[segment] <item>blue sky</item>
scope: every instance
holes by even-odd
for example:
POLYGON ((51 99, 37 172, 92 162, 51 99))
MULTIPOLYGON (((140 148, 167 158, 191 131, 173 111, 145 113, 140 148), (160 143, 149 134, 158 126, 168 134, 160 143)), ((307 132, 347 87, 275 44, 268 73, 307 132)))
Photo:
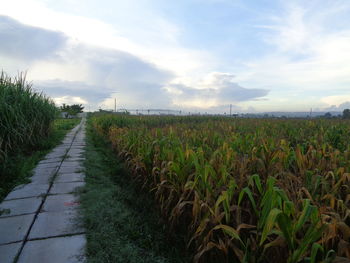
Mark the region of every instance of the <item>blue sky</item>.
POLYGON ((211 0, 181 0, 177 1, 153 0, 105 1, 89 0, 42 0, 10 1, 0 0, 0 67, 9 74, 26 70, 35 87, 53 97, 57 103, 82 103, 93 109, 100 108, 112 108, 116 96, 119 108, 167 108, 187 111, 218 112, 227 111, 231 103, 236 112, 293 111, 326 110, 342 110, 350 105, 350 2, 346 0, 275 1, 211 0))

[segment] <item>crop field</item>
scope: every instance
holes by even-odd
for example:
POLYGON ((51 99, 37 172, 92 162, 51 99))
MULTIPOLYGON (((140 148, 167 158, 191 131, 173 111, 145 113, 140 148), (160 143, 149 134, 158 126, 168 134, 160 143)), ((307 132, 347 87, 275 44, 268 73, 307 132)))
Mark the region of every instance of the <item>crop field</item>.
POLYGON ((143 186, 142 191, 151 191, 158 204, 161 215, 166 218, 174 232, 179 231, 186 233, 187 238, 186 242, 195 262, 334 262, 350 256, 350 122, 343 120, 259 119, 237 119, 214 117, 174 117, 103 115, 95 114, 91 119, 95 132, 108 138, 117 154, 123 158, 135 177, 143 186))

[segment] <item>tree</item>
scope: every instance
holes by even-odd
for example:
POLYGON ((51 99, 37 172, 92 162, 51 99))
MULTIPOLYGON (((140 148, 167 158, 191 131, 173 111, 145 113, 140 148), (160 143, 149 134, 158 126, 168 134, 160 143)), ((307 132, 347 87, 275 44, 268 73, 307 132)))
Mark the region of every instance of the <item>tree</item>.
POLYGON ((350 109, 344 109, 343 112, 343 119, 350 119, 350 109))
POLYGON ((323 118, 327 118, 328 119, 332 117, 331 113, 329 112, 325 113, 323 116, 323 118))
POLYGON ((83 104, 77 104, 69 105, 63 104, 60 108, 61 112, 66 112, 70 115, 75 115, 79 113, 82 113, 84 108, 82 105, 83 104))

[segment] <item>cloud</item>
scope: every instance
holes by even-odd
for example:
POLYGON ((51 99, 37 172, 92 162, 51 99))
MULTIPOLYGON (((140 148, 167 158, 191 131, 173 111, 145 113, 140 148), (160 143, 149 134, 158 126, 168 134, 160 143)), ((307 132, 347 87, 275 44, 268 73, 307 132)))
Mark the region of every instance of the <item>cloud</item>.
MULTIPOLYGON (((245 61, 245 69, 237 71, 239 84, 260 88, 268 86, 270 90, 269 99, 274 103, 260 103, 257 108, 269 111, 276 108, 291 110, 295 109, 305 111, 312 107, 324 108, 322 97, 328 95, 348 94, 350 79, 349 74, 350 66, 348 62, 350 58, 350 23, 345 18, 349 13, 350 4, 340 1, 325 1, 321 6, 320 1, 302 2, 293 1, 283 4, 283 9, 273 14, 266 14, 269 22, 265 20, 265 24, 261 26, 259 34, 264 42, 268 47, 267 51, 253 59, 245 61), (286 102, 279 103, 282 98, 287 98, 286 102)), ((340 103, 327 103, 329 105, 340 103)))
POLYGON ((58 97, 54 98, 54 102, 55 102, 57 106, 60 106, 64 104, 70 105, 73 104, 81 104, 86 105, 87 103, 88 102, 80 97, 68 96, 61 96, 63 97, 58 97))
POLYGON ((322 111, 343 111, 345 109, 350 109, 350 101, 345 101, 347 102, 342 103, 338 106, 336 105, 332 105, 329 107, 323 108, 322 111))
POLYGON ((117 97, 120 106, 127 107, 150 107, 152 106, 165 107, 171 104, 169 95, 162 87, 175 76, 170 72, 160 69, 154 65, 138 57, 123 51, 95 47, 88 45, 79 43, 77 44, 70 44, 67 49, 63 50, 57 59, 36 63, 29 72, 32 78, 39 78, 34 84, 50 96, 62 98, 60 102, 67 96, 79 97, 88 103, 97 106, 103 104, 107 107, 112 108, 111 97, 117 97))
POLYGON ((233 80, 235 76, 233 74, 217 72, 214 72, 209 74, 198 84, 196 88, 189 87, 182 84, 174 84, 167 87, 168 91, 173 94, 174 100, 173 99, 175 105, 184 106, 188 107, 193 106, 201 108, 214 107, 219 107, 226 104, 235 103, 260 99, 268 94, 269 91, 265 89, 253 89, 245 88, 234 82, 233 80))
POLYGON ((24 60, 34 60, 46 58, 51 56, 65 45, 68 38, 62 33, 22 24, 15 20, 9 17, 0 15, 0 55, 17 58, 24 60))
POLYGON ((322 109, 324 111, 342 111, 345 109, 349 109, 350 107, 350 95, 344 94, 346 95, 337 95, 324 97, 320 100, 323 102, 331 106, 329 106, 322 109))
POLYGON ((329 105, 334 105, 339 106, 349 101, 350 101, 350 94, 345 94, 343 95, 336 95, 324 97, 320 100, 323 102, 329 105))
POLYGON ((60 98, 59 102, 66 100, 71 100, 71 98, 80 98, 83 102, 80 103, 86 103, 94 101, 101 101, 111 96, 111 90, 106 89, 100 89, 96 86, 87 84, 83 82, 71 81, 62 80, 58 79, 52 79, 54 80, 36 81, 35 84, 35 89, 40 90, 49 96, 55 98, 60 98))
MULTIPOLYGON (((22 24, 12 19, 6 18, 4 24, 14 26, 16 34, 6 31, 12 41, 16 43, 25 43, 25 39, 32 35, 37 36, 23 49, 24 54, 15 54, 14 50, 21 49, 20 45, 10 52, 8 50, 2 51, 12 57, 18 57, 32 61, 28 68, 28 79, 33 79, 35 86, 54 98, 59 104, 72 98, 97 106, 103 104, 109 108, 113 107, 113 98, 117 98, 118 106, 128 108, 168 108, 195 107, 203 109, 210 108, 225 108, 232 103, 238 104, 243 102, 260 100, 270 92, 265 88, 245 88, 233 80, 234 76, 230 73, 214 72, 207 74, 208 70, 190 71, 183 75, 179 74, 182 70, 171 71, 166 69, 181 61, 175 68, 181 68, 184 72, 189 68, 201 68, 201 63, 197 64, 201 53, 191 53, 189 49, 178 48, 175 40, 169 40, 173 45, 159 50, 158 58, 164 51, 167 55, 165 59, 169 67, 159 67, 165 63, 151 63, 159 59, 149 60, 148 57, 153 57, 155 50, 143 56, 123 50, 116 48, 95 46, 74 38, 64 33, 22 24), (41 48, 41 52, 34 48, 41 48), (203 74, 207 75, 202 78, 203 74)), ((103 28, 110 32, 106 25, 98 25, 103 28)))
POLYGON ((26 25, 8 17, 0 16, 0 55, 8 58, 9 62, 2 65, 5 71, 11 67, 9 74, 20 71, 29 69, 27 79, 33 80, 35 88, 43 91, 60 103, 79 100, 89 104, 98 105, 113 97, 117 96, 120 103, 125 107, 166 107, 171 104, 170 96, 162 87, 174 78, 174 74, 170 71, 161 69, 155 65, 133 54, 119 50, 94 46, 76 41, 62 33, 26 25), (26 68, 18 68, 20 64, 26 68), (14 65, 18 66, 14 70, 14 65))
POLYGON ((200 70, 208 65, 216 62, 216 57, 203 49, 183 47, 180 41, 183 28, 173 22, 168 14, 161 14, 158 8, 148 1, 110 1, 104 4, 98 1, 85 1, 82 9, 80 1, 68 1, 12 0, 3 2, 0 9, 0 14, 6 14, 26 24, 60 31, 76 41, 110 49, 115 49, 133 54, 155 64, 159 67, 181 74, 191 75, 192 71, 200 70), (87 16, 85 10, 90 10, 91 14, 87 16))

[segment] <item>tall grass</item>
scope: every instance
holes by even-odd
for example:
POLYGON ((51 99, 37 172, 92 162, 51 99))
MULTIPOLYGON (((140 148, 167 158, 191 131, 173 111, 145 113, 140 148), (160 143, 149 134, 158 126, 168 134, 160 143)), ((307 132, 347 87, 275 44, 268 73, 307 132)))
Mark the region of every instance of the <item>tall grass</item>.
POLYGON ((16 181, 24 172, 25 167, 20 167, 20 163, 23 163, 25 158, 34 152, 42 148, 42 142, 48 138, 52 125, 57 113, 57 110, 52 100, 40 93, 34 91, 30 83, 26 82, 24 74, 20 74, 15 78, 11 78, 1 71, 0 80, 0 198, 10 190, 16 183, 16 181))
POLYGON ((4 163, 10 157, 21 151, 29 151, 36 147, 42 138, 48 136, 50 126, 56 115, 57 110, 52 100, 44 95, 33 90, 31 84, 26 82, 24 73, 15 78, 11 78, 2 71, 0 78, 0 164, 4 163))

